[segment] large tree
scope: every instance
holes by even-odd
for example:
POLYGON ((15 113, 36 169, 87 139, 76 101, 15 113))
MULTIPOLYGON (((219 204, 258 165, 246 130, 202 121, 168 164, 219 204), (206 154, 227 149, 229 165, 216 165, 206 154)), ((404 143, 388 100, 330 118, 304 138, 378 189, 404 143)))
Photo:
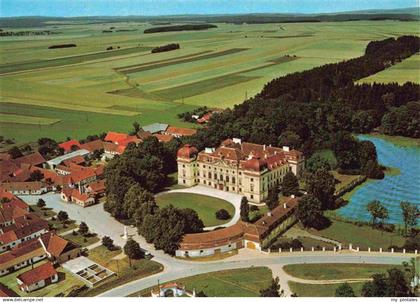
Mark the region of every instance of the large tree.
POLYGON ((190 209, 178 209, 170 205, 170 206, 160 209, 153 215, 150 214, 145 216, 142 224, 139 229, 139 233, 143 235, 147 241, 153 243, 157 249, 162 249, 167 253, 174 254, 178 247, 183 235, 189 233, 197 233, 202 231, 204 226, 203 223, 194 210, 190 209))
POLYGON ((241 220, 245 222, 249 222, 249 208, 248 201, 246 197, 242 197, 241 201, 240 210, 240 214, 241 220))
POLYGON ((279 204, 279 191, 277 187, 274 187, 269 190, 268 195, 266 202, 267 207, 271 210, 275 209, 279 204))
POLYGON ((270 286, 261 290, 260 291, 260 297, 283 297, 284 295, 284 290, 281 290, 281 288, 279 282, 279 278, 277 277, 274 279, 272 279, 270 286))
POLYGON ((289 171, 285 174, 285 175, 282 182, 282 194, 286 196, 291 196, 289 195, 297 194, 299 191, 299 185, 298 180, 296 176, 293 172, 289 171))
POLYGON ((323 209, 328 209, 333 205, 335 188, 335 179, 329 171, 325 169, 319 169, 312 173, 307 173, 305 179, 307 194, 311 194, 317 198, 321 203, 323 209))
POLYGON ((317 198, 312 195, 304 195, 300 200, 297 209, 296 215, 297 219, 301 222, 304 227, 315 227, 319 226, 321 218, 323 217, 322 207, 321 203, 317 198))
POLYGON ((371 215, 372 217, 372 226, 373 228, 376 224, 376 219, 381 219, 382 223, 387 217, 388 219, 388 211, 385 207, 381 202, 377 200, 373 200, 367 204, 367 209, 371 215))
POLYGON ((125 245, 124 246, 124 252, 127 256, 129 260, 129 264, 131 268, 132 264, 131 260, 134 259, 144 258, 144 253, 137 242, 132 239, 128 239, 125 245))
POLYGON ((408 231, 408 226, 413 227, 417 225, 417 218, 419 214, 419 211, 417 205, 404 201, 403 200, 400 204, 401 209, 405 228, 405 234, 407 237, 408 231))
POLYGON ((23 155, 19 148, 15 146, 10 149, 9 149, 8 153, 12 159, 15 159, 20 157, 23 156, 23 155))
POLYGON ((88 235, 89 231, 89 228, 85 222, 81 222, 79 226, 79 229, 78 230, 80 234, 84 236, 88 235))
POLYGON ((335 297, 355 297, 355 294, 352 287, 346 282, 344 283, 338 287, 337 288, 335 292, 335 297))

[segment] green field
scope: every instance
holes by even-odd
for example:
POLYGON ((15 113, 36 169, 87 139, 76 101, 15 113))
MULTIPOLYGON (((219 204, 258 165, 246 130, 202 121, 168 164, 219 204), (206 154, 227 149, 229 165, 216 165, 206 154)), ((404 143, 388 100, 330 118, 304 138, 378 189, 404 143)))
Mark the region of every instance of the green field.
MULTIPOLYGON (((325 284, 321 285, 317 284, 308 284, 298 283, 291 281, 288 282, 290 288, 292 292, 297 294, 298 297, 334 297, 336 289, 341 285, 340 283, 336 284, 325 284)), ((361 294, 361 291, 364 284, 363 282, 358 282, 354 283, 350 283, 351 288, 352 287, 355 294, 358 298, 361 294)))
POLYGON ((380 248, 387 249, 390 245, 402 246, 406 240, 403 237, 395 233, 383 232, 377 229, 373 229, 369 226, 357 226, 351 223, 340 221, 332 218, 332 224, 328 228, 319 231, 313 230, 309 230, 313 234, 335 240, 347 245, 352 242, 353 248, 359 247, 365 250, 369 247, 377 250, 380 248))
POLYGON ((387 69, 376 74, 363 79, 358 82, 363 83, 371 83, 375 82, 380 83, 391 83, 395 82, 400 84, 404 84, 405 82, 410 81, 416 83, 420 83, 420 55, 418 54, 406 59, 399 63, 387 69))
POLYGON ((386 273, 390 269, 399 266, 393 265, 369 264, 294 264, 284 266, 283 268, 287 274, 303 279, 316 280, 330 280, 349 279, 370 278, 372 274, 379 273, 386 273))
MULTIPOLYGON (((18 144, 36 141, 39 137, 47 136, 61 141, 67 137, 82 138, 105 131, 129 131, 132 123, 136 121, 143 125, 155 122, 161 122, 188 127, 192 124, 181 122, 176 115, 202 105, 224 108, 230 107, 259 92, 268 81, 279 76, 362 55, 368 42, 406 34, 419 34, 417 22, 374 21, 268 24, 217 24, 217 28, 201 31, 143 34, 143 30, 154 25, 147 23, 132 22, 110 23, 90 23, 82 21, 73 24, 51 23, 43 29, 60 33, 47 36, 22 36, 0 37, 1 52, 0 71, 0 122, 1 134, 6 138, 14 138, 18 144), (169 43, 180 43, 180 50, 152 54, 149 49, 169 43), (50 45, 73 42, 77 47, 57 49, 47 49, 50 45), (103 33, 112 26, 116 27, 113 33, 103 33), (111 45, 114 49, 106 52, 111 45)), ((389 72, 395 69, 399 76, 411 79, 418 55, 392 67, 389 72)), ((20 29, 7 28, 11 31, 20 29)))
POLYGON ((215 212, 220 209, 226 209, 233 218, 235 211, 233 205, 221 199, 203 195, 187 193, 170 193, 166 194, 163 194, 156 197, 157 204, 161 207, 172 205, 178 208, 190 208, 196 211, 203 222, 205 226, 213 226, 222 224, 226 223, 230 220, 220 220, 215 217, 215 212))
MULTIPOLYGON (((192 291, 194 288, 196 292, 203 291, 207 297, 258 297, 260 290, 269 286, 272 278, 272 271, 266 267, 253 267, 251 268, 227 270, 204 274, 202 274, 176 280, 175 281, 186 286, 186 289, 192 291)), ((147 289, 131 295, 132 297, 145 296, 150 296, 150 292, 151 288, 147 289)))

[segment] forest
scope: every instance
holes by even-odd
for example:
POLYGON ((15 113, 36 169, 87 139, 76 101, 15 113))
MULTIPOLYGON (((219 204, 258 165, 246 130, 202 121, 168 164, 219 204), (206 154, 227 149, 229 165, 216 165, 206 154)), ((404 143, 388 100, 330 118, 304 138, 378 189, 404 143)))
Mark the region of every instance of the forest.
POLYGON ((246 141, 263 144, 282 145, 287 143, 309 155, 319 149, 331 148, 335 135, 339 132, 368 133, 375 129, 384 128, 387 133, 413 137, 419 137, 419 132, 412 129, 419 129, 418 108, 420 85, 409 82, 403 85, 393 84, 356 84, 355 81, 376 73, 418 52, 420 45, 419 38, 414 36, 402 36, 397 39, 391 38, 380 41, 375 41, 368 43, 364 56, 333 64, 328 64, 306 71, 293 73, 273 80, 265 85, 259 94, 243 103, 221 113, 213 115, 208 127, 199 130, 196 136, 183 140, 202 149, 207 146, 217 146, 220 141, 229 137, 239 137, 246 141), (410 123, 401 123, 401 118, 408 119, 410 123))
POLYGON ((217 28, 217 26, 212 24, 187 24, 183 25, 176 25, 166 26, 154 27, 143 30, 145 34, 150 33, 166 32, 179 31, 203 30, 204 30, 212 28, 217 28))

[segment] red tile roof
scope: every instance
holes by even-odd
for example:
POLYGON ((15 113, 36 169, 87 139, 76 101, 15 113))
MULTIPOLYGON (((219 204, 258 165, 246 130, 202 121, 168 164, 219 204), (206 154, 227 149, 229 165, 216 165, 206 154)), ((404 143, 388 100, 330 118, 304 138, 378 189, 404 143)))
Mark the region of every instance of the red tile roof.
POLYGON ((84 180, 91 178, 96 178, 96 176, 95 169, 91 167, 88 167, 83 169, 75 171, 72 171, 70 177, 72 183, 78 183, 84 180))
POLYGON ((24 156, 14 159, 14 161, 17 165, 28 164, 34 166, 39 165, 46 162, 46 161, 43 157, 39 152, 35 152, 28 155, 24 156))
POLYGON ((4 187, 2 188, 8 191, 21 190, 30 190, 34 191, 35 190, 39 190, 44 187, 44 184, 42 182, 38 181, 33 181, 35 182, 12 182, 4 183, 0 186, 4 187))
POLYGON ((112 142, 115 144, 119 144, 120 141, 126 140, 129 136, 129 135, 125 133, 111 132, 112 131, 108 132, 105 138, 103 139, 106 141, 112 142))
POLYGON ((57 274, 57 272, 53 266, 50 262, 47 262, 31 270, 25 272, 17 276, 16 278, 23 282, 24 285, 29 286, 43 280, 48 280, 46 279, 51 278, 57 274))
POLYGON ((98 139, 98 140, 91 141, 83 144, 79 147, 81 147, 81 149, 85 149, 91 152, 92 152, 96 150, 103 150, 104 148, 104 143, 103 141, 98 139))
POLYGON ((185 128, 181 128, 170 126, 169 126, 165 132, 170 135, 175 136, 191 136, 195 134, 196 134, 197 130, 195 129, 185 128))
POLYGON ((170 142, 174 137, 172 135, 164 134, 153 134, 153 136, 155 136, 158 140, 160 142, 170 142))
POLYGON ((80 148, 80 144, 79 141, 75 140, 71 140, 64 142, 60 144, 59 143, 59 147, 63 148, 65 152, 73 151, 71 150, 72 146, 78 146, 76 147, 80 148))
POLYGON ((100 181, 93 183, 89 184, 88 186, 92 192, 93 193, 97 194, 105 192, 106 187, 105 186, 105 180, 100 180, 100 181))
POLYGON ((198 151, 195 147, 188 144, 185 144, 184 146, 180 148, 177 152, 177 157, 180 158, 188 159, 192 158, 197 155, 198 151))

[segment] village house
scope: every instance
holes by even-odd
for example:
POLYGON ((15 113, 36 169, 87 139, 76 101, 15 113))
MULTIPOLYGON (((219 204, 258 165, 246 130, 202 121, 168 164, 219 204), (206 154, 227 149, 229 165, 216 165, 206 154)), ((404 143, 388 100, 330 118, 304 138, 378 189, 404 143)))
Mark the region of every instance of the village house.
POLYGON ((92 205, 96 203, 95 196, 92 194, 86 193, 82 193, 77 189, 68 188, 64 188, 61 193, 61 199, 66 202, 73 203, 74 203, 80 206, 85 207, 92 205))
POLYGON ((40 181, 35 181, 31 182, 8 182, 4 183, 1 185, 3 189, 15 195, 40 195, 45 193, 49 191, 50 189, 48 185, 40 181))
POLYGON ((174 137, 178 138, 186 136, 190 136, 195 135, 197 131, 196 129, 184 128, 170 126, 165 130, 164 134, 170 135, 174 137))
POLYGON ((80 156, 86 159, 90 153, 89 151, 84 149, 80 149, 80 150, 73 151, 68 153, 54 158, 48 161, 47 162, 46 164, 49 169, 53 170, 59 165, 65 161, 70 159, 76 157, 80 156))
POLYGON ((175 252, 177 257, 201 257, 210 256, 223 253, 242 248, 261 250, 270 244, 296 222, 295 212, 297 208, 298 202, 297 198, 291 197, 285 202, 266 214, 254 223, 246 223, 241 221, 229 227, 208 232, 189 234, 184 235, 179 245, 179 249, 175 252))
POLYGON ((59 143, 59 147, 63 149, 65 153, 67 153, 80 149, 80 145, 79 141, 73 139, 68 141, 67 141, 60 144, 59 143))
POLYGON ((198 184, 225 191, 233 192, 247 197, 250 203, 260 204, 267 198, 269 189, 279 186, 287 172, 291 171, 297 176, 301 175, 304 168, 305 159, 302 153, 296 150, 292 150, 287 147, 280 148, 269 146, 243 142, 239 139, 226 139, 217 149, 211 148, 207 148, 203 151, 199 152, 196 148, 190 145, 186 145, 179 149, 177 153, 178 173, 178 184, 186 186, 193 186, 198 184))
POLYGON ((54 267, 50 262, 47 262, 31 270, 25 272, 21 274, 16 277, 19 288, 23 291, 27 292, 31 292, 40 288, 42 288, 51 284, 59 281, 58 274, 54 267))
POLYGON ((168 124, 160 123, 155 123, 141 127, 144 132, 148 132, 152 134, 163 134, 169 126, 168 124))

